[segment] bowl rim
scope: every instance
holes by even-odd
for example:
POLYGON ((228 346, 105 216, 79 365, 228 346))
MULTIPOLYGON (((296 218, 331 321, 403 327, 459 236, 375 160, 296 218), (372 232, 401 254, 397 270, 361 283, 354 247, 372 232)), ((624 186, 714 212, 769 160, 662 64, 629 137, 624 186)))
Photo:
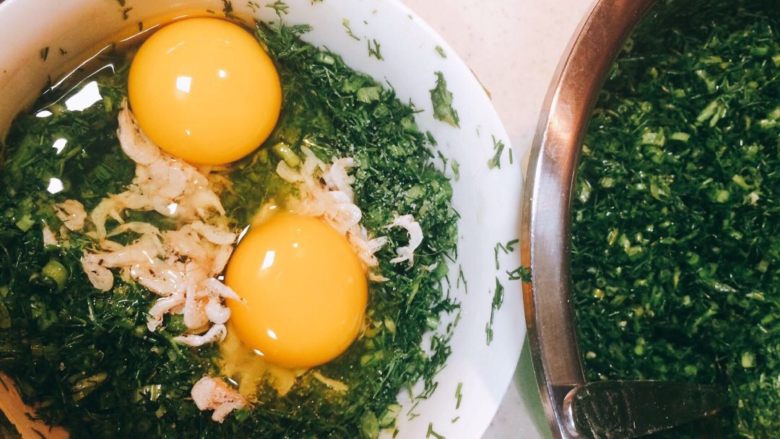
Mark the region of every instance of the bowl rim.
POLYGON ((625 39, 648 12, 656 0, 598 0, 577 29, 559 65, 547 94, 531 150, 524 191, 521 225, 521 261, 531 271, 532 281, 523 285, 527 330, 532 358, 543 407, 554 437, 563 439, 580 437, 566 413, 565 398, 576 387, 586 382, 577 341, 573 309, 571 305, 570 246, 570 204, 582 140, 602 85, 625 39))

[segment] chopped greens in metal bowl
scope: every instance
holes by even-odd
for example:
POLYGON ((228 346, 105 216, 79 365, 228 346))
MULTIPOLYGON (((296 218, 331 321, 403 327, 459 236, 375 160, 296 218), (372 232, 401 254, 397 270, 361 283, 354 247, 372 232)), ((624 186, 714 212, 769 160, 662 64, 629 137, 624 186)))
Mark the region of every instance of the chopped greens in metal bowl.
POLYGON ((659 2, 653 15, 638 29, 619 56, 602 91, 584 142, 572 210, 572 275, 579 340, 588 379, 653 379, 725 384, 729 387, 733 408, 708 425, 688 426, 662 435, 666 437, 776 437, 780 426, 780 161, 780 10, 775 2, 761 1, 675 2, 659 2))

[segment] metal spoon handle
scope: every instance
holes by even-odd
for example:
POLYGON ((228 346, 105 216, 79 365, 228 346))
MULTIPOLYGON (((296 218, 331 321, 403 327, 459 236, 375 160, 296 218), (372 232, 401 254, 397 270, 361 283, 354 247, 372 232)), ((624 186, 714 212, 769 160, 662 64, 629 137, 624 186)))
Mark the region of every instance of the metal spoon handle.
POLYGON ((715 413, 728 404, 726 389, 720 386, 658 381, 603 381, 589 383, 574 388, 564 399, 564 413, 567 418, 567 426, 575 436, 583 435, 596 438, 632 438, 671 428, 715 413))

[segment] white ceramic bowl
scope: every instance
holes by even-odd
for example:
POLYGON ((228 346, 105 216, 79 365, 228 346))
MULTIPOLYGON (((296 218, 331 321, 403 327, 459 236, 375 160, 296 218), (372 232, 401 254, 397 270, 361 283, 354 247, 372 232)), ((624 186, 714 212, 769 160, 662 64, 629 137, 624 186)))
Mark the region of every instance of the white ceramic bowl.
MULTIPOLYGON (((498 407, 517 363, 525 332, 519 282, 507 280, 507 271, 520 266, 517 252, 499 254, 497 268, 495 246, 518 237, 522 175, 519 155, 510 163, 511 145, 486 92, 455 52, 418 17, 396 0, 288 0, 287 23, 306 23, 314 29, 303 38, 340 54, 349 65, 393 86, 402 101, 410 101, 422 111, 415 116, 421 131, 430 131, 438 141, 439 153, 460 165, 460 177, 456 180, 449 164, 444 170, 453 179, 455 209, 460 212, 458 258, 450 267, 451 293, 461 304, 462 316, 451 340, 452 354, 446 366, 438 375, 438 386, 433 395, 413 408, 416 416, 408 416, 411 408, 405 391, 399 395, 405 407, 398 419, 401 438, 425 438, 429 428, 449 438, 478 438, 483 434, 498 407), (429 91, 435 84, 437 70, 443 73, 454 96, 454 107, 460 115, 460 129, 434 119, 429 91), (492 343, 486 344, 486 333, 497 279, 506 289, 503 304, 494 314, 492 343), (506 143, 499 168, 489 169, 488 162, 494 154, 494 140, 506 143), (368 40, 378 41, 384 61, 368 56, 368 40), (469 289, 455 283, 461 266, 469 289), (359 41, 346 34, 345 19, 359 41), (457 407, 456 389, 461 386, 462 400, 457 407)), ((127 0, 125 7, 111 0, 8 0, 0 5, 0 91, 0 137, 6 132, 14 116, 36 98, 47 82, 72 70, 100 48, 137 33, 139 20, 148 32, 160 23, 182 15, 207 15, 207 8, 221 15, 224 2, 201 0, 127 0), (40 49, 50 47, 48 59, 40 59, 40 49), (131 8, 123 19, 123 9, 131 8)), ((253 8, 249 2, 233 0, 234 13, 242 19, 276 20, 275 11, 266 7, 253 8)))

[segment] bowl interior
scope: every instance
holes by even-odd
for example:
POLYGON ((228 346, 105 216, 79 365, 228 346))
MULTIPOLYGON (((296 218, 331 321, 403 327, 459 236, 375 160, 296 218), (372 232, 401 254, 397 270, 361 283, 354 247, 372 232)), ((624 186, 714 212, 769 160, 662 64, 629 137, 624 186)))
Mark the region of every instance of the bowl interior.
MULTIPOLYGON (((451 338, 452 355, 438 375, 438 387, 431 397, 413 405, 406 391, 400 394, 404 407, 398 420, 401 437, 424 437, 430 429, 447 437, 480 437, 492 419, 514 371, 525 334, 519 281, 509 280, 509 273, 520 265, 516 244, 507 252, 495 246, 515 240, 518 235, 523 177, 519 156, 514 155, 505 132, 483 88, 451 48, 411 11, 397 1, 340 0, 332 1, 288 0, 283 20, 291 24, 311 24, 312 30, 303 38, 318 46, 324 46, 341 55, 350 66, 392 86, 401 100, 411 102, 420 110, 415 119, 422 132, 429 131, 437 141, 435 161, 453 181, 453 206, 460 213, 458 255, 449 267, 449 283, 442 288, 461 303, 460 316, 451 338), (459 129, 434 119, 430 93, 436 83, 436 72, 442 73, 453 96, 453 106, 460 115, 459 129), (369 46, 379 44, 382 59, 370 55, 369 46), (497 288, 503 291, 503 302, 494 302, 497 288), (488 163, 499 156, 500 166, 488 163)), ((226 4, 221 1, 127 0, 125 6, 106 0, 75 0, 53 3, 47 0, 9 0, 0 5, 0 40, 8 42, 0 56, 0 138, 4 135, 16 114, 30 104, 51 78, 55 80, 110 43, 120 43, 138 32, 141 26, 147 33, 159 24, 183 15, 222 15, 226 4), (44 60, 40 50, 49 47, 49 55, 44 60)), ((233 14, 242 19, 278 20, 275 10, 249 1, 232 1, 233 14)), ((441 321, 439 332, 443 332, 456 317, 455 312, 441 321)))

